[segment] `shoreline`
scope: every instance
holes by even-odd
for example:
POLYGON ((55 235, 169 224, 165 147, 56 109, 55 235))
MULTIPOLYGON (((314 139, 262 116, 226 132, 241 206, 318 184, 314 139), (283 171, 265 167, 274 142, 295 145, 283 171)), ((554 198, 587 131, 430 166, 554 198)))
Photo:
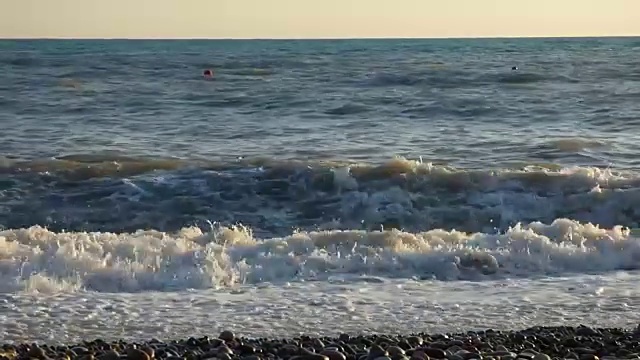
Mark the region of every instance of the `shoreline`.
POLYGON ((521 330, 499 331, 493 329, 442 334, 415 333, 400 335, 381 334, 363 335, 352 335, 344 333, 336 337, 318 337, 301 335, 293 338, 276 339, 239 337, 229 330, 225 330, 216 336, 193 337, 164 342, 156 339, 142 342, 127 342, 121 339, 110 342, 97 339, 71 345, 21 344, 4 344, 0 350, 0 359, 57 359, 110 360, 125 359, 140 360, 163 359, 172 360, 185 359, 189 360, 212 359, 225 360, 238 359, 249 360, 272 359, 317 360, 418 360, 441 359, 458 360, 481 359, 510 359, 543 360, 556 358, 575 359, 640 359, 640 325, 635 329, 611 328, 596 328, 580 325, 579 326, 535 327, 521 330))

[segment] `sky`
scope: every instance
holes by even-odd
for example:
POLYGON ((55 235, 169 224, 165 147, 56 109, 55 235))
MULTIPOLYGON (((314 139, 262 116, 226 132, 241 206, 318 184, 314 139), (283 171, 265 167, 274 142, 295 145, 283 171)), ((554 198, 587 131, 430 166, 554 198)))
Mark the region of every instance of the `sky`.
POLYGON ((580 36, 619 36, 640 35, 640 0, 0 0, 0 38, 299 38, 460 37, 580 36))

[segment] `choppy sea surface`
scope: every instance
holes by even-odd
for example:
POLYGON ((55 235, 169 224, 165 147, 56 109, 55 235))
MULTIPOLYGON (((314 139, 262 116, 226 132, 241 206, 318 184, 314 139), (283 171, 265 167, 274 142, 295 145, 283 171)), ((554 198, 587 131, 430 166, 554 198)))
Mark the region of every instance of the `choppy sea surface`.
POLYGON ((70 341, 88 337, 163 338, 213 333, 228 327, 243 335, 279 337, 301 333, 433 331, 578 323, 600 326, 636 326, 640 317, 640 38, 575 39, 231 41, 0 41, 0 341, 70 341), (202 77, 204 69, 214 70, 213 78, 202 77))

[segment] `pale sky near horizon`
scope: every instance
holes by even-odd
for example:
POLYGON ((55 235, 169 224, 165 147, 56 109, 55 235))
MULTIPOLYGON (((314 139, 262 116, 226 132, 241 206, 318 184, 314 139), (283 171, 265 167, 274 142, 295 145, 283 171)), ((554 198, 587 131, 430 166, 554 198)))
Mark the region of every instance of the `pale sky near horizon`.
POLYGON ((321 0, 0 0, 0 38, 255 38, 420 37, 581 36, 611 36, 640 35, 640 0, 321 0))

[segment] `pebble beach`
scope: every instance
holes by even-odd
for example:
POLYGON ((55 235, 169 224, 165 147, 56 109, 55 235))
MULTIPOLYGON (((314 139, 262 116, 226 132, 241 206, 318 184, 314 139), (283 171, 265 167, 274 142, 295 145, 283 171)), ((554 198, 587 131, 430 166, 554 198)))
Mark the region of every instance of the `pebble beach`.
POLYGON ((120 359, 141 360, 193 360, 208 359, 229 360, 233 359, 252 360, 272 359, 311 360, 420 360, 438 359, 459 360, 484 359, 511 360, 519 359, 530 360, 567 359, 584 360, 613 359, 640 359, 640 331, 636 329, 576 327, 558 327, 537 327, 516 331, 497 331, 491 329, 461 333, 388 335, 383 334, 364 336, 341 334, 336 337, 321 337, 303 336, 279 339, 237 337, 231 330, 222 331, 218 336, 189 337, 165 342, 157 339, 139 342, 88 340, 78 344, 61 345, 29 344, 2 345, 0 359, 53 359, 116 360, 120 359))

